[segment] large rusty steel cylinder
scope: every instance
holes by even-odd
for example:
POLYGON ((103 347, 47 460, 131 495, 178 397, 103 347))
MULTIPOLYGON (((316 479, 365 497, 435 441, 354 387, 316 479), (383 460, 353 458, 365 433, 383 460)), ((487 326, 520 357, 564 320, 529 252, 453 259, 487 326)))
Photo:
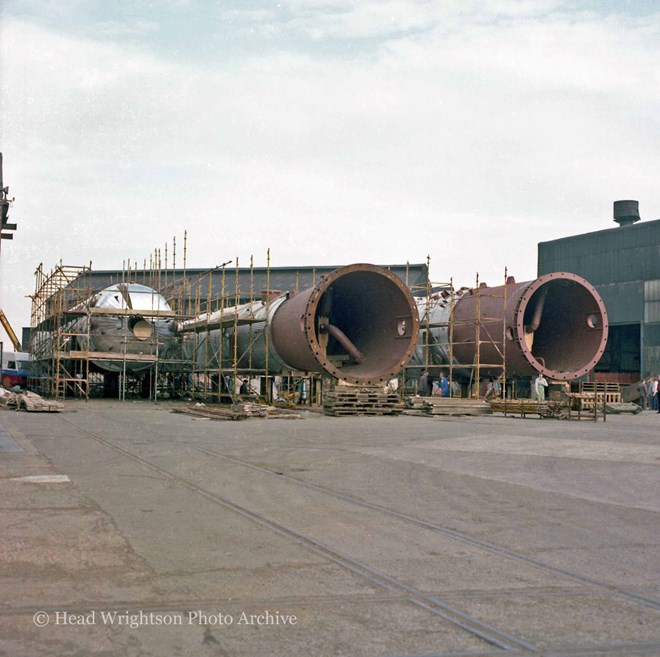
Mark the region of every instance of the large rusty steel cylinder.
POLYGON ((419 329, 419 318, 414 299, 402 281, 386 269, 371 264, 352 264, 338 269, 326 276, 313 288, 291 295, 276 308, 271 321, 270 334, 273 349, 281 360, 294 370, 324 372, 338 379, 362 385, 383 382, 395 377, 408 362, 416 346, 419 329))
MULTIPOLYGON (((588 281, 572 273, 555 272, 524 283, 517 283, 511 278, 506 285, 494 288, 482 287, 462 295, 455 303, 453 323, 453 353, 457 363, 470 364, 475 363, 477 330, 479 324, 480 362, 486 365, 501 363, 504 343, 507 375, 531 375, 539 372, 554 380, 572 380, 584 375, 593 369, 605 350, 608 334, 608 321, 606 309, 600 295, 588 281)), ((488 374, 488 366, 481 373, 488 374)))

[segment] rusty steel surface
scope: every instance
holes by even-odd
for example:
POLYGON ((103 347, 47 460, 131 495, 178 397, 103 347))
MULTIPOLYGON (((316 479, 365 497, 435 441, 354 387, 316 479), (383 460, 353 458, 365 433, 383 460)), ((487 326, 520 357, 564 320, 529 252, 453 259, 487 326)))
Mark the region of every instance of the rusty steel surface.
MULTIPOLYGON (((477 317, 481 316, 480 341, 480 361, 485 364, 501 363, 504 335, 507 375, 531 375, 539 372, 555 380, 573 380, 592 370, 604 352, 608 334, 608 319, 604 303, 595 288, 581 276, 566 272, 554 272, 524 283, 509 282, 506 286, 506 309, 504 305, 504 286, 472 290, 457 301, 454 313, 454 354, 461 363, 470 364, 475 360, 477 329, 477 317)), ((487 375, 489 367, 483 367, 482 373, 487 375)))
POLYGON ((272 318, 270 330, 273 347, 281 359, 294 369, 305 371, 324 372, 338 379, 357 384, 381 383, 392 379, 407 364, 416 346, 419 329, 419 319, 415 302, 409 290, 401 280, 386 269, 370 264, 353 264, 336 270, 323 278, 315 287, 291 296, 278 307, 272 318))

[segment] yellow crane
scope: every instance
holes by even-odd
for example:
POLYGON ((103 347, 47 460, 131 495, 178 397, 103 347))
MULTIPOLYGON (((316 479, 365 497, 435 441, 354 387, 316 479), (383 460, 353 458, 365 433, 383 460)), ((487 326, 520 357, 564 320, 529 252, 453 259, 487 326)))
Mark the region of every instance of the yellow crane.
POLYGON ((8 319, 3 311, 0 308, 0 323, 9 337, 14 347, 14 351, 22 351, 21 344, 11 326, 8 319))

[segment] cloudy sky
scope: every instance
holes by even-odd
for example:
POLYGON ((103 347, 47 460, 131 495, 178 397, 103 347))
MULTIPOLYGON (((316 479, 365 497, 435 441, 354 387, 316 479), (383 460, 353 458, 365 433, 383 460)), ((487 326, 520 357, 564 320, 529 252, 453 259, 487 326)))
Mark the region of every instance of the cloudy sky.
POLYGON ((0 262, 0 304, 16 328, 29 323, 29 301, 36 265, 93 263, 95 269, 120 268, 125 258, 140 262, 188 229, 188 266, 211 267, 236 257, 246 265, 251 253, 262 266, 270 246, 274 265, 422 262, 430 254, 433 280, 471 284, 476 271, 492 285, 501 282, 505 265, 520 281, 535 277, 537 242, 612 226, 612 201, 638 198, 643 219, 660 218, 660 1, 656 0, 258 0, 0 0, 0 149, 4 155, 4 183, 16 199, 10 215, 20 226, 13 242, 3 241, 0 262))

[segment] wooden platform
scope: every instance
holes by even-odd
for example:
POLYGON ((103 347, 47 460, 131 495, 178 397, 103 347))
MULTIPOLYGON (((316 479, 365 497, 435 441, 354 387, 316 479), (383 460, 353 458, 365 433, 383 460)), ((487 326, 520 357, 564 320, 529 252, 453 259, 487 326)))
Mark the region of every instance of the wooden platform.
POLYGON ((323 404, 324 414, 332 416, 371 415, 397 415, 402 412, 403 408, 396 393, 386 392, 383 387, 363 387, 341 386, 325 394, 323 404))

